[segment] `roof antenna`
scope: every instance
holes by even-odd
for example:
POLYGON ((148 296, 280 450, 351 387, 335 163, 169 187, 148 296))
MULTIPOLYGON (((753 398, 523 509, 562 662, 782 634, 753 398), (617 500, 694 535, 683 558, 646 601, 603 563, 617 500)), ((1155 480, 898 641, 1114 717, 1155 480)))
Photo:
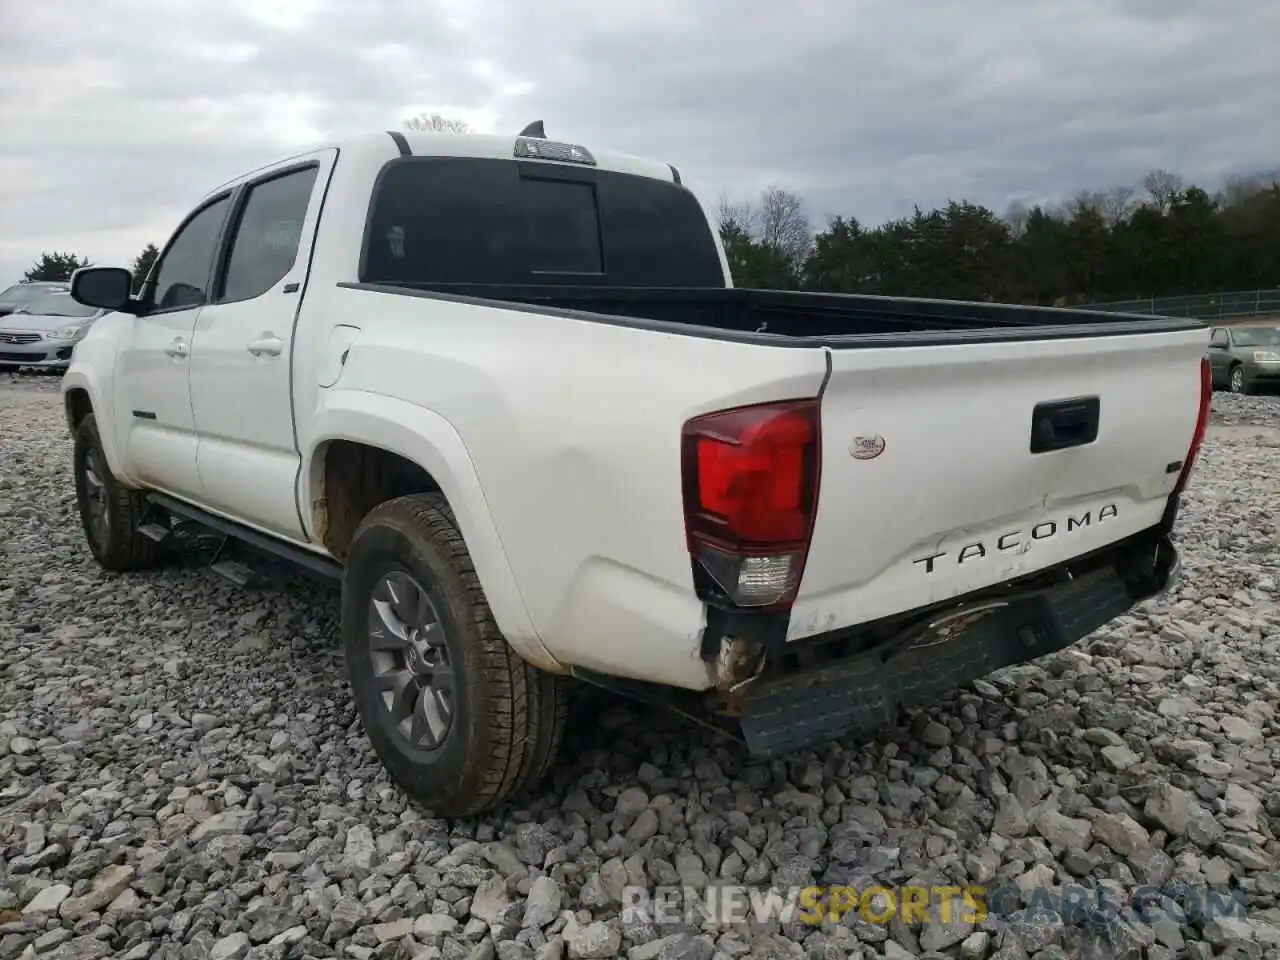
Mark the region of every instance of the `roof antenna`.
POLYGON ((519 136, 540 139, 546 139, 546 135, 542 119, 529 124, 520 132, 519 136))

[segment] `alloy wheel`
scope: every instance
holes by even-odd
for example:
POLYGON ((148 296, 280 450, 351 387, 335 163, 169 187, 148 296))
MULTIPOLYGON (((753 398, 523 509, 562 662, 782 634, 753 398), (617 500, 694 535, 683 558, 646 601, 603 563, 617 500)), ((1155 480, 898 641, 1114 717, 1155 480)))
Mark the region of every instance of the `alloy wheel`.
POLYGON ((406 572, 397 570, 382 576, 374 590, 369 604, 368 639, 374 680, 384 707, 386 721, 417 750, 432 751, 443 744, 454 722, 454 674, 445 627, 425 589, 406 572))

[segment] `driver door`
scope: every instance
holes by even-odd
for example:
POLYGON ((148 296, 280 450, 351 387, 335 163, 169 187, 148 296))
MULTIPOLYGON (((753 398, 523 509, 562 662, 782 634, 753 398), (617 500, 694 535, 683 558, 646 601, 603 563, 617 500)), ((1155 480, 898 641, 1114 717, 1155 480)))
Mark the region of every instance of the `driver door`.
POLYGON ((140 316, 134 317, 131 336, 122 344, 116 367, 117 424, 130 476, 148 486, 189 500, 198 500, 201 490, 197 467, 197 444, 191 400, 189 357, 196 324, 208 296, 214 264, 230 207, 230 191, 211 198, 195 210, 178 228, 154 266, 143 291, 143 300, 152 305, 140 316))

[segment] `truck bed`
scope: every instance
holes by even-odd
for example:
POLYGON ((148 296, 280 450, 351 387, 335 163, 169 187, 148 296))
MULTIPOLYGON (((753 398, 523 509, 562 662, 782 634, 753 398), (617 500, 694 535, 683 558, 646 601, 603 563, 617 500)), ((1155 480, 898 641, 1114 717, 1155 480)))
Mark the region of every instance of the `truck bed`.
POLYGON ((1033 340, 1193 329, 1204 325, 1195 320, 1063 308, 903 297, 730 288, 632 288, 561 284, 538 286, 434 284, 430 285, 396 285, 400 292, 483 303, 521 304, 543 312, 555 311, 600 321, 633 321, 698 328, 701 333, 777 342, 778 337, 801 339, 809 345, 852 346, 1029 339, 1033 340))
MULTIPOLYGON (((390 349, 355 359, 364 374, 346 376, 353 389, 390 376, 400 362, 458 402, 439 411, 462 431, 485 437, 503 417, 519 417, 519 429, 502 429, 491 453, 468 441, 486 477, 512 475, 510 490, 493 480, 495 512, 512 503, 503 536, 530 581, 558 657, 601 673, 693 687, 696 680, 666 669, 703 612, 687 610, 688 552, 680 490, 679 437, 691 418, 742 406, 812 399, 817 407, 816 507, 801 574, 785 627, 786 644, 817 642, 894 617, 931 609, 1040 574, 1062 573, 1072 561, 1159 528, 1187 462, 1202 405, 1202 363, 1209 331, 1198 321, 1000 304, 742 289, 344 284, 390 300, 370 310, 381 323, 415 331, 451 362, 432 365, 390 349), (670 648, 657 641, 622 657, 597 644, 593 624, 606 621, 629 626, 628 637, 671 637, 670 648), (546 561, 547 504, 566 503, 572 489, 572 523, 557 544, 565 563, 561 570, 546 561), (472 355, 484 357, 482 389, 465 380, 472 355)), ((343 304, 342 315, 361 312, 354 300, 343 304)))

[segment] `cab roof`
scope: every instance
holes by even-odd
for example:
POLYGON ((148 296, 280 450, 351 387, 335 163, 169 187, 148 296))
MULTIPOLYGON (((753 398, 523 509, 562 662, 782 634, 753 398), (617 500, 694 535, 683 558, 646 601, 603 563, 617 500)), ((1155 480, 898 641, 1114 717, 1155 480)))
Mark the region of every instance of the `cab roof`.
POLYGON ((361 134, 327 143, 318 143, 289 157, 279 157, 251 171, 246 171, 210 190, 209 196, 269 169, 321 150, 336 149, 346 157, 378 166, 397 155, 405 157, 453 157, 487 159, 508 159, 574 165, 583 164, 596 169, 651 178, 677 184, 682 183, 679 171, 671 164, 618 151, 602 150, 552 138, 469 133, 403 131, 393 130, 361 134), (568 161, 570 150, 589 158, 590 163, 568 161))

